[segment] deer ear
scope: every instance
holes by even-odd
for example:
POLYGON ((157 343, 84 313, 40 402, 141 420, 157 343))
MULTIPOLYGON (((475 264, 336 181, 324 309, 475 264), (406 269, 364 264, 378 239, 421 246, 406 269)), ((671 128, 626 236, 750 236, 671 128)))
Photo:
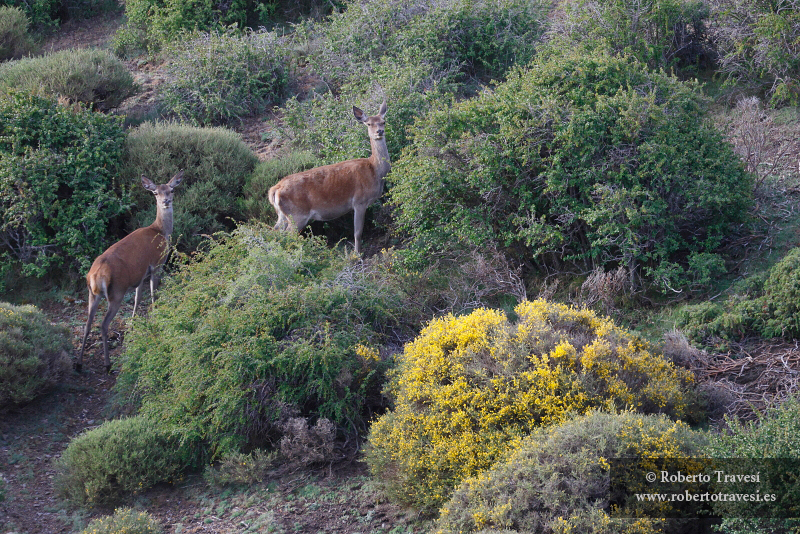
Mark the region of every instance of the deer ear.
POLYGON ((150 179, 143 175, 141 177, 141 181, 144 188, 152 192, 156 191, 157 187, 150 179))
POLYGON ((360 122, 365 123, 367 119, 363 111, 357 107, 353 105, 353 112, 356 119, 360 122))
POLYGON ((183 179, 184 175, 184 170, 181 170, 174 176, 172 178, 169 182, 168 185, 173 189, 179 185, 183 179))
POLYGON ((381 118, 385 118, 384 117, 387 111, 387 104, 385 98, 379 110, 379 114, 381 118))

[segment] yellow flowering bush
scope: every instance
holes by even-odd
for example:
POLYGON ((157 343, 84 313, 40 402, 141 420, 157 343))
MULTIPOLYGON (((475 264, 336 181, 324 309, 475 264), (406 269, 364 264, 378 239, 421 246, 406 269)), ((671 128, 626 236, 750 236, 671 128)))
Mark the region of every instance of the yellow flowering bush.
POLYGON ((145 511, 134 511, 133 509, 125 507, 116 509, 113 515, 93 520, 80 534, 161 534, 163 530, 158 521, 145 511))
POLYGON ((481 475, 465 480, 442 509, 436 525, 435 534, 465 533, 490 530, 550 534, 623 534, 665 532, 679 532, 687 527, 686 522, 650 519, 646 516, 635 520, 610 517, 603 508, 608 506, 611 458, 626 458, 644 460, 651 457, 668 458, 696 456, 707 439, 705 433, 693 431, 686 423, 670 421, 665 415, 645 415, 628 411, 617 414, 597 412, 575 418, 555 427, 539 428, 522 441, 522 445, 481 475))
POLYGON ((681 418, 689 411, 691 374, 650 351, 646 344, 612 322, 589 311, 541 300, 520 303, 515 310, 518 319, 512 324, 500 310, 479 309, 464 317, 447 316, 432 321, 413 342, 407 344, 387 388, 395 407, 372 424, 367 459, 373 473, 384 481, 389 492, 398 500, 431 512, 443 504, 460 481, 488 469, 502 454, 518 447, 523 437, 539 426, 561 423, 572 414, 582 414, 597 408, 613 410, 630 408, 647 413, 662 413, 681 418))

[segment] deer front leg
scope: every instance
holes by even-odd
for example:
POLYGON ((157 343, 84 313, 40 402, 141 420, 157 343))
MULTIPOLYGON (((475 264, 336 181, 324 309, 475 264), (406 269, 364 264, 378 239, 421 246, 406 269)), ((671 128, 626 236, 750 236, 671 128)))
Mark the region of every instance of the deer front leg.
POLYGON ((355 253, 360 255, 360 244, 364 223, 366 210, 367 206, 354 206, 354 243, 355 253))

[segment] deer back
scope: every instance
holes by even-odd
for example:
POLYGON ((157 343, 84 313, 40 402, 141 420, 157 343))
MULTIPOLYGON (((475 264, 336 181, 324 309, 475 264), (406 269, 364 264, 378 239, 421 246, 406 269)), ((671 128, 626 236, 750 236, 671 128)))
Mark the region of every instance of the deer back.
POLYGON ((98 285, 92 281, 102 277, 109 287, 113 286, 123 291, 138 285, 147 273, 149 268, 158 266, 165 260, 168 247, 167 241, 159 230, 150 226, 135 230, 127 236, 110 247, 100 256, 95 260, 87 276, 87 281, 90 287, 98 285))

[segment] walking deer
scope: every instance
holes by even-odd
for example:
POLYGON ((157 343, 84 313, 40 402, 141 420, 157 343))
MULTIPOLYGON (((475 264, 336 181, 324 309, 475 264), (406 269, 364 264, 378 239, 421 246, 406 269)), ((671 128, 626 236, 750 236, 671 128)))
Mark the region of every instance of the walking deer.
POLYGON ((132 288, 136 288, 133 312, 134 316, 140 299, 145 281, 149 275, 150 280, 151 298, 155 301, 155 291, 159 282, 157 270, 165 260, 168 250, 169 239, 173 229, 173 191, 183 180, 183 171, 179 171, 167 184, 156 185, 145 176, 141 176, 142 186, 156 195, 157 213, 155 220, 150 226, 137 229, 110 247, 94 261, 86 277, 89 291, 88 304, 88 318, 85 326, 82 345, 75 367, 79 373, 82 369, 83 356, 93 320, 102 296, 108 301, 108 308, 101 325, 101 330, 106 372, 110 372, 110 362, 108 346, 108 328, 120 307, 125 294, 132 288))
POLYGON ((352 210, 354 214, 354 236, 355 252, 360 254, 360 243, 367 207, 381 196, 384 185, 384 178, 391 168, 385 137, 385 117, 387 106, 384 100, 377 115, 368 118, 362 110, 354 106, 353 111, 356 119, 367 126, 372 152, 371 157, 350 160, 315 168, 287 176, 269 190, 269 200, 279 216, 274 229, 284 230, 292 228, 299 233, 311 220, 325 221, 337 218, 352 210))

